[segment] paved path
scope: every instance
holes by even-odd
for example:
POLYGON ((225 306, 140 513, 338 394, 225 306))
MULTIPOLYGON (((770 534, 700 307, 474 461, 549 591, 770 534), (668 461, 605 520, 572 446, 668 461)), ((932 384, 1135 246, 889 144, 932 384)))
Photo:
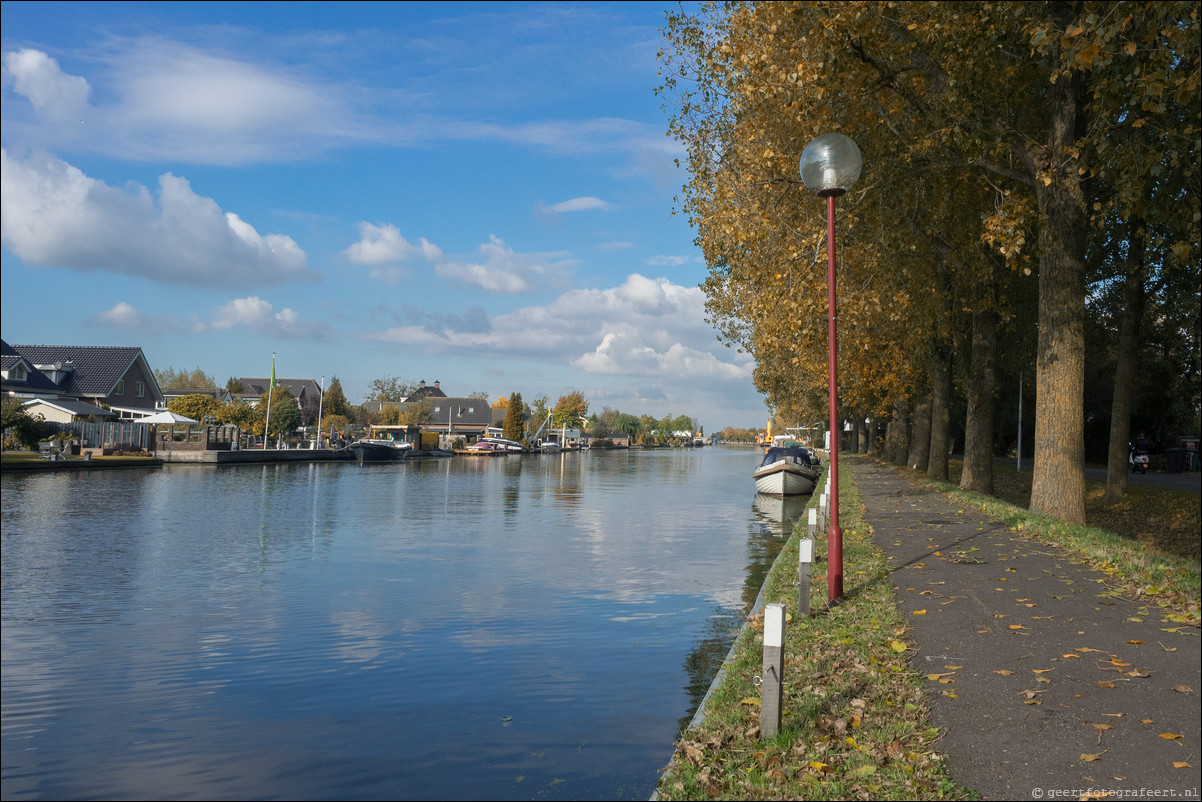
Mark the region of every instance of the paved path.
POLYGON ((934 725, 947 732, 936 748, 948 756, 948 768, 955 781, 978 790, 985 799, 1077 798, 1090 791, 1116 791, 1114 798, 1148 797, 1198 799, 1202 763, 1202 652, 1198 628, 1165 619, 1163 612, 1115 594, 1104 574, 1077 566, 1059 550, 1025 539, 975 509, 955 506, 954 501, 887 465, 857 458, 846 463, 859 487, 878 546, 889 556, 898 606, 911 629, 906 635, 915 668, 925 677, 934 725))

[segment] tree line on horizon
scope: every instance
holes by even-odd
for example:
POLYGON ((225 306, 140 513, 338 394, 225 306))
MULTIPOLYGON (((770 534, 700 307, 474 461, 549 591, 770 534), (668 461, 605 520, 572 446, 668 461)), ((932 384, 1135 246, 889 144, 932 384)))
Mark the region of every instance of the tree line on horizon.
POLYGON ((1084 521, 1084 465, 1090 456, 1109 465, 1108 493, 1120 497, 1126 488, 1128 443, 1139 430, 1160 441, 1201 428, 1199 392, 1199 208, 1200 58, 1199 5, 1194 2, 769 3, 731 2, 668 14, 658 93, 670 114, 669 133, 685 145, 690 176, 676 205, 690 220, 707 263, 707 313, 723 339, 755 356, 754 382, 778 418, 790 422, 825 419, 828 396, 825 203, 801 185, 797 158, 815 135, 838 131, 852 137, 864 155, 860 181, 837 203, 839 404, 845 419, 868 423, 875 452, 944 479, 952 446, 964 451, 963 488, 991 492, 993 457, 1014 446, 1019 386, 1034 413, 1032 510, 1077 522, 1084 521))

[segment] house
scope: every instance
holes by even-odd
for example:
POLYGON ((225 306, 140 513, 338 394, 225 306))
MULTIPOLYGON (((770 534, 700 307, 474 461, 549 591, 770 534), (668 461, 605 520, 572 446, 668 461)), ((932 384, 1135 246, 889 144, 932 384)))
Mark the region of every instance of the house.
POLYGON ((117 416, 112 411, 81 401, 66 399, 59 399, 35 398, 21 404, 30 415, 36 417, 40 415, 44 421, 59 423, 69 423, 88 418, 112 418, 117 416))
POLYGON ((5 397, 34 398, 58 398, 59 388, 27 359, 6 342, 0 338, 0 392, 5 397))
POLYGON ((419 401, 425 398, 447 398, 446 394, 440 389, 440 382, 436 380, 432 387, 427 387, 424 379, 419 382, 419 386, 409 397, 405 399, 405 402, 419 401))
MULTIPOLYGON (((14 344, 9 348, 26 362, 14 361, 12 371, 15 375, 28 363, 52 384, 57 398, 80 401, 109 408, 121 418, 135 419, 153 414, 163 406, 163 395, 140 347, 29 345, 14 344)), ((4 392, 9 393, 9 382, 6 378, 4 392)), ((36 397, 49 397, 39 393, 36 397)))
POLYGON ((463 437, 468 438, 485 436, 492 419, 492 408, 486 398, 455 398, 443 396, 428 399, 431 405, 431 419, 421 427, 424 431, 440 433, 452 438, 463 437))
MULTIPOLYGON (((318 382, 312 379, 278 378, 274 380, 276 388, 284 387, 288 389, 296 399, 299 406, 303 409, 310 403, 315 411, 318 407, 322 396, 322 391, 318 382)), ((257 403, 260 397, 268 393, 271 383, 271 378, 238 378, 242 388, 232 396, 249 403, 257 403)))

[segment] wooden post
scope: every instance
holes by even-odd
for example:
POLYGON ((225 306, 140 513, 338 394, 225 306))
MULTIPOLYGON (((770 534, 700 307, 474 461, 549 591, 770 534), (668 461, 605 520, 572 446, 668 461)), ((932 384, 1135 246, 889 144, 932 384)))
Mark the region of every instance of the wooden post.
POLYGON ((812 507, 808 509, 808 536, 811 540, 816 536, 817 528, 817 522, 818 512, 816 508, 812 507))
MULTIPOLYGON (((810 537, 804 538, 799 541, 799 580, 798 601, 799 617, 810 617, 810 603, 811 569, 814 551, 814 541, 812 533, 810 537)), ((813 530, 813 517, 811 517, 811 534, 813 530)))
POLYGON ((827 496, 825 492, 820 495, 818 508, 819 522, 819 528, 824 532, 826 528, 827 510, 827 496))
POLYGON ((765 605, 764 620, 763 665, 761 677, 761 738, 766 740, 775 737, 779 731, 782 717, 785 621, 785 606, 779 602, 765 605))

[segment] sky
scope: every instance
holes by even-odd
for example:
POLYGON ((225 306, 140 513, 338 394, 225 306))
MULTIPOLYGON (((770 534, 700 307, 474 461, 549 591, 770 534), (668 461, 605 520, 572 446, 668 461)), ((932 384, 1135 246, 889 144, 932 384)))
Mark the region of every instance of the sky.
POLYGON ((231 376, 266 377, 274 358, 278 377, 339 379, 350 402, 361 403, 376 378, 437 381, 451 397, 485 392, 492 401, 518 391, 526 402, 581 391, 595 413, 607 406, 631 414, 690 415, 706 429, 762 426, 768 410, 753 386, 751 357, 719 341, 703 310, 706 267, 684 214, 672 215, 686 177, 681 144, 666 136, 669 115, 655 93, 665 14, 675 2, 399 3, 6 3, 0 4, 3 65, 0 326, 9 344, 139 345, 154 369, 203 370, 222 384, 231 376))

